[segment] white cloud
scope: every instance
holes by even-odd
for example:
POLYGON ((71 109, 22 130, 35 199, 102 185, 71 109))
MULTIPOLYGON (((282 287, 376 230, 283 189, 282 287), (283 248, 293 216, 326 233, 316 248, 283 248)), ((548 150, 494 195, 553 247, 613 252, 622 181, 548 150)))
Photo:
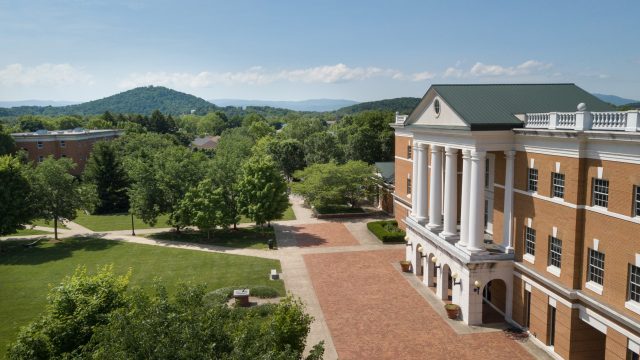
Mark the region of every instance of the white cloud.
POLYGON ((552 64, 533 60, 528 60, 518 65, 512 66, 505 66, 493 64, 485 64, 477 61, 469 70, 463 70, 457 66, 447 68, 443 74, 443 77, 463 78, 476 77, 513 77, 537 74, 541 74, 552 68, 552 64))
POLYGON ((426 71, 423 72, 415 73, 411 75, 411 81, 417 82, 426 80, 434 78, 436 75, 436 74, 426 71))
MULTIPOLYGON (((233 72, 212 72, 206 71, 198 73, 175 73, 159 72, 133 73, 120 82, 120 87, 127 88, 149 85, 160 85, 195 88, 201 88, 219 84, 230 85, 240 84, 249 85, 261 85, 281 81, 309 83, 336 83, 352 81, 358 81, 376 77, 384 77, 396 80, 404 80, 405 76, 398 70, 373 67, 351 67, 341 63, 334 65, 329 65, 299 69, 284 70, 270 72, 259 66, 253 67, 243 71, 233 72)), ((413 75, 426 76, 427 72, 413 75)))
POLYGON ((69 64, 54 64, 46 63, 31 67, 26 67, 21 64, 17 63, 8 65, 0 70, 0 85, 12 86, 19 85, 29 85, 52 86, 83 84, 93 84, 92 76, 89 74, 69 64))

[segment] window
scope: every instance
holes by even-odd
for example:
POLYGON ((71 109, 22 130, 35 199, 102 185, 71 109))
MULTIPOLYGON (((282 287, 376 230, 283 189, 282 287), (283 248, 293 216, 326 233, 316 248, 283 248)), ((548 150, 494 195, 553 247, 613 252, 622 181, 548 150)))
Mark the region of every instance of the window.
POLYGON ((67 156, 64 154, 61 155, 62 158, 66 158, 67 156))
POLYGON ((406 189, 408 195, 410 195, 412 192, 412 183, 410 178, 407 178, 406 189))
POLYGON ((589 248, 588 279, 590 281, 592 281, 600 285, 603 285, 604 275, 604 266, 605 254, 589 248))
POLYGON ((550 236, 549 247, 549 265, 554 267, 561 268, 562 243, 560 239, 550 236))
POLYGON ((37 147, 38 149, 42 149, 43 147, 43 142, 41 141, 37 141, 37 147))
POLYGON ((537 192, 538 178, 538 169, 532 168, 528 168, 528 181, 527 190, 533 192, 537 192))
POLYGON ((412 157, 412 147, 410 143, 408 146, 407 144, 407 159, 411 159, 412 157))
POLYGON ((485 161, 485 175, 484 173, 485 181, 485 188, 489 188, 490 186, 489 181, 490 183, 490 161, 488 157, 485 161))
POLYGON ((60 147, 62 147, 62 148, 66 147, 66 142, 63 140, 61 140, 60 143, 60 147))
POLYGON ((629 349, 627 349, 627 360, 640 360, 640 355, 636 353, 629 349))
POLYGON ((593 200, 593 205, 595 206, 608 207, 608 199, 609 181, 607 180, 593 178, 593 192, 592 196, 593 200))
POLYGON ((533 228, 525 227, 525 253, 528 254, 535 256, 535 246, 536 232, 533 228))
POLYGON ((41 154, 39 157, 38 155, 38 161, 39 163, 43 162, 44 158, 41 154))
POLYGON ((436 115, 439 115, 440 113, 440 103, 438 99, 436 99, 434 103, 434 108, 436 115))
POLYGON ((628 300, 636 302, 640 302, 640 267, 629 264, 629 281, 628 300))
POLYGON ((526 290, 525 291, 525 307, 524 326, 528 329, 530 325, 531 305, 531 292, 526 290))
POLYGON ((636 185, 634 189, 634 215, 636 216, 640 216, 640 186, 636 185))
POLYGON ((565 175, 560 173, 557 173, 553 172, 552 175, 552 197, 564 198, 564 195, 565 179, 565 175))

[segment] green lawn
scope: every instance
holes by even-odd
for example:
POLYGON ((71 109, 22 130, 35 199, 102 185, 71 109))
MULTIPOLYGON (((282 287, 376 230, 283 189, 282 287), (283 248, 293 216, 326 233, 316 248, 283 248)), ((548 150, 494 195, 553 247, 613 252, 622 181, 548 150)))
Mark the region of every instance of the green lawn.
POLYGON ((227 230, 217 230, 211 233, 210 239, 207 239, 207 234, 199 231, 182 231, 180 234, 173 231, 146 235, 146 237, 154 239, 186 242, 206 244, 237 248, 268 249, 268 239, 275 239, 275 234, 273 228, 266 228, 255 227, 251 228, 239 228, 236 230, 231 229, 227 230))
MULTIPOLYGON (((131 229, 131 216, 128 214, 102 215, 88 215, 83 212, 78 212, 77 218, 73 221, 93 231, 103 231, 126 230, 131 229)), ((163 228, 172 227, 167 224, 168 219, 168 215, 161 215, 157 220, 156 225, 152 227, 146 224, 140 219, 134 217, 134 224, 136 229, 163 228)), ((295 216, 290 205, 285 212, 281 220, 295 220, 295 216)), ((240 221, 240 223, 250 223, 251 220, 243 216, 240 221)), ((42 225, 45 226, 53 226, 51 225, 42 225)))
MULTIPOLYGON (((44 219, 39 219, 32 221, 31 225, 47 227, 53 228, 54 226, 52 219, 51 221, 50 219, 49 223, 46 223, 44 219)), ((61 229, 67 229, 67 227, 63 224, 60 221, 58 224, 58 228, 61 229)))
POLYGON ((6 345, 15 339, 19 327, 25 325, 35 318, 43 311, 49 286, 58 284, 65 276, 71 274, 78 265, 86 265, 92 273, 98 265, 113 263, 115 271, 121 275, 130 268, 134 269, 130 286, 150 286, 154 278, 159 276, 170 292, 174 291, 177 283, 182 281, 205 282, 212 289, 229 286, 246 285, 266 285, 276 288, 281 295, 285 294, 283 281, 271 281, 267 278, 271 268, 281 270, 279 261, 257 258, 160 247, 89 238, 76 238, 57 243, 45 242, 34 248, 25 248, 20 245, 29 241, 8 241, 3 243, 4 252, 0 254, 0 358, 6 356, 6 345))
POLYGON ((26 228, 27 229, 19 230, 15 233, 10 235, 22 236, 31 235, 38 235, 53 234, 53 232, 50 232, 32 229, 26 228))
MULTIPOLYGON (((128 214, 100 215, 89 215, 83 212, 78 212, 77 218, 73 221, 91 230, 97 231, 131 230, 131 216, 128 214)), ((140 219, 134 216, 134 223, 135 229, 162 228, 172 227, 167 224, 168 219, 168 215, 161 215, 157 220, 156 225, 152 227, 145 223, 140 219)))

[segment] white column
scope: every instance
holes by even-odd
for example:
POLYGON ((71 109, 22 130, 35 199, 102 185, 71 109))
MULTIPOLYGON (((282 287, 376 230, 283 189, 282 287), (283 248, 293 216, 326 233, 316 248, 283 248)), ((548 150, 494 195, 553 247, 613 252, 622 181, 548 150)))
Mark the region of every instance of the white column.
POLYGON ((417 196, 418 186, 417 182, 418 176, 418 163, 417 159, 418 145, 414 142, 413 146, 412 157, 411 194, 412 212, 411 210, 412 217, 417 218, 417 204, 418 194, 417 196))
POLYGON ((417 162, 417 176, 416 181, 417 193, 417 200, 416 204, 417 208, 416 215, 416 220, 422 223, 426 220, 426 209, 427 205, 426 198, 427 173, 426 154, 426 150, 424 144, 418 144, 416 154, 416 158, 413 162, 417 162))
POLYGON ((513 196, 514 174, 514 167, 515 151, 511 150, 509 151, 505 151, 506 164, 505 171, 504 196, 503 227, 503 240, 502 245, 506 252, 512 252, 514 251, 512 235, 513 213, 513 196))
POLYGON ((444 227, 440 235, 446 239, 458 236, 457 235, 457 157, 458 149, 450 147, 445 147, 445 153, 446 159, 445 166, 444 197, 444 227))
POLYGON ((467 245, 469 234, 469 206, 471 170, 471 150, 462 150, 462 155, 463 165, 462 176, 461 203, 460 237, 458 245, 465 248, 467 245))
POLYGON ((433 230, 441 227, 442 223, 442 146, 431 146, 431 163, 429 195, 429 220, 428 227, 433 230))
POLYGON ((485 173, 485 164, 486 152, 482 151, 473 151, 471 154, 471 173, 469 213, 469 235, 467 249, 471 251, 480 251, 484 250, 484 215, 485 187, 484 183, 485 173))

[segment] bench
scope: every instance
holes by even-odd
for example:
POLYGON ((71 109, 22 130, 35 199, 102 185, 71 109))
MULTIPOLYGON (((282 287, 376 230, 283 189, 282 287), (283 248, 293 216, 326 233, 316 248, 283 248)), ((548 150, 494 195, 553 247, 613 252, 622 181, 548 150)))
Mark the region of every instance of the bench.
POLYGON ((277 280, 279 279, 279 275, 276 269, 271 269, 270 276, 270 280, 277 280))

